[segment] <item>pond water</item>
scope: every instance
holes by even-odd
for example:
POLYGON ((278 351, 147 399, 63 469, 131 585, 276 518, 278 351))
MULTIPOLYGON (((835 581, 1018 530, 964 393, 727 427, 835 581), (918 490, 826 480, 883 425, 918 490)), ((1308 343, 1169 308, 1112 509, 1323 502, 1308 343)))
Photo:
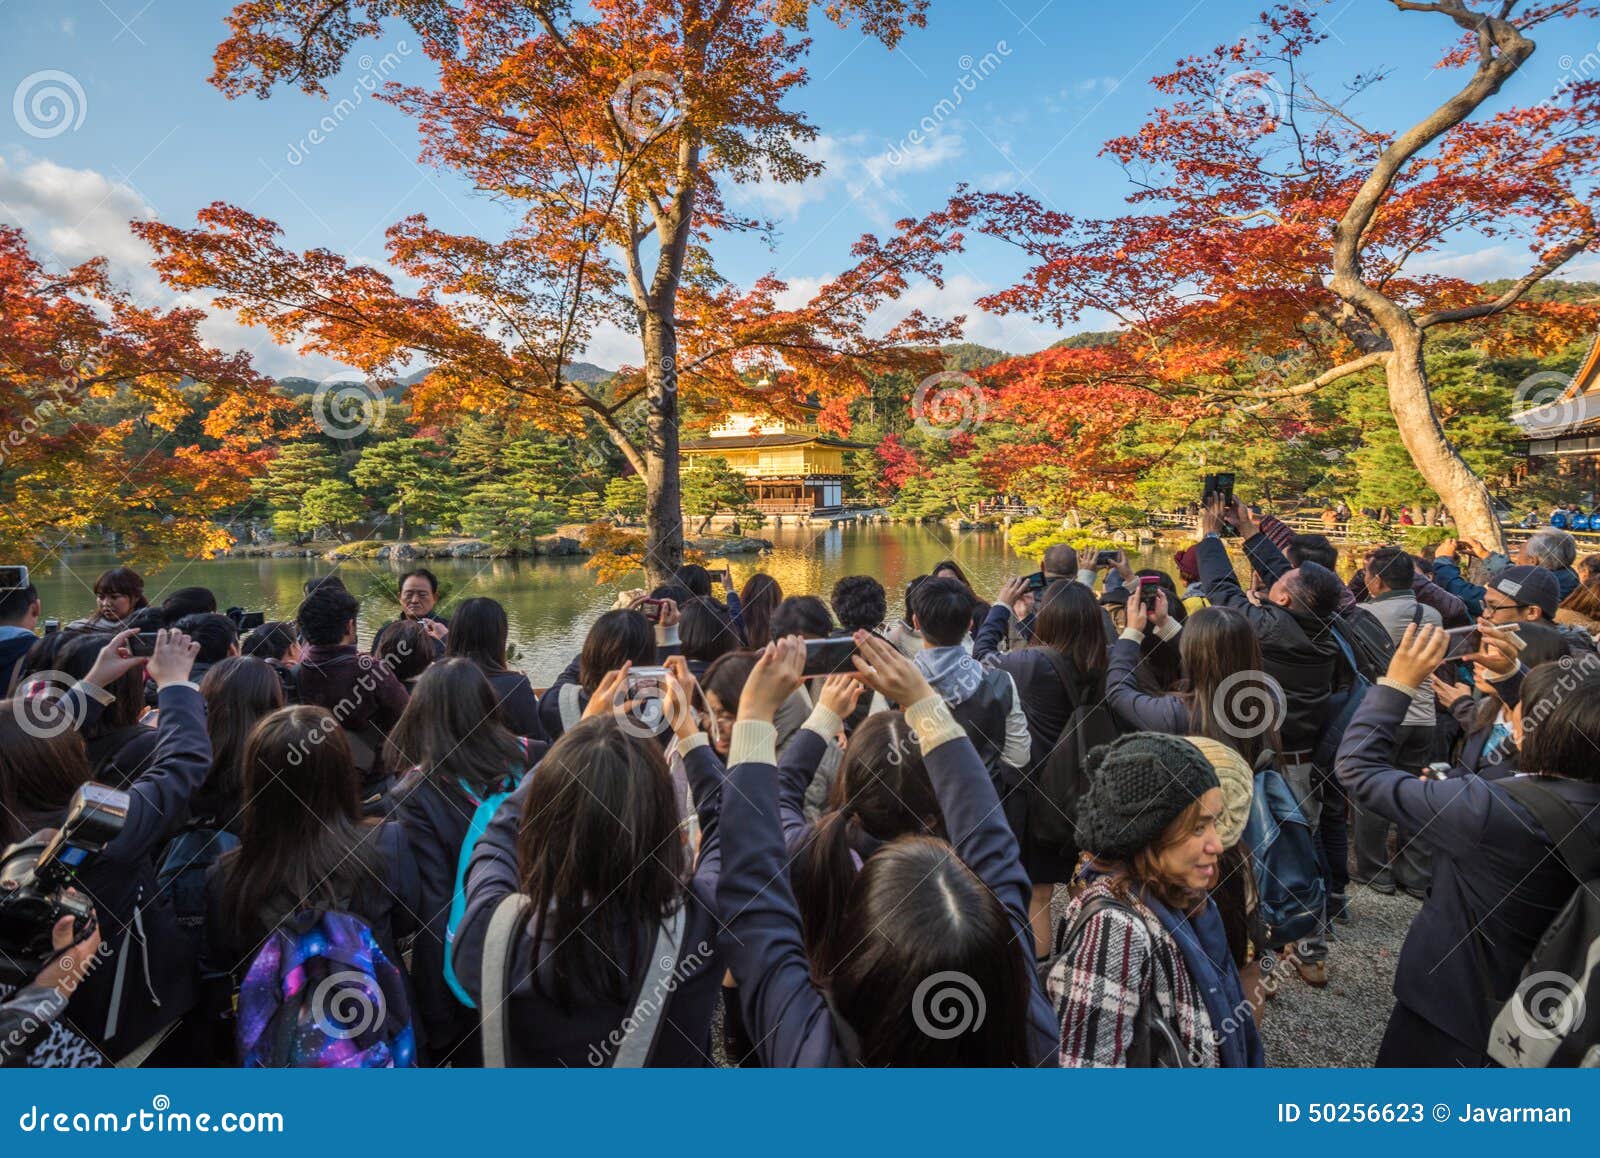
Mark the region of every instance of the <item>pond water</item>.
MULTIPOLYGON (((990 596, 1007 577, 1036 567, 1010 550, 1001 531, 956 532, 941 525, 848 524, 824 528, 769 528, 761 533, 775 544, 769 553, 736 557, 730 562, 739 585, 757 569, 776 577, 786 594, 827 593, 839 577, 870 573, 889 589, 891 611, 898 611, 904 583, 945 559, 956 559, 981 594, 990 596)), ((494 597, 506 607, 517 665, 540 687, 550 683, 577 652, 591 622, 610 606, 619 588, 639 586, 640 581, 598 586, 581 559, 430 560, 424 563, 440 577, 446 615, 451 602, 474 596, 494 597)), ((348 561, 337 566, 319 560, 229 558, 175 562, 164 569, 145 572, 147 596, 155 603, 179 586, 206 586, 215 592, 221 606, 237 605, 265 612, 268 620, 291 618, 300 600, 305 580, 337 570, 349 589, 361 599, 360 640, 365 648, 381 625, 399 614, 393 591, 404 568, 370 560, 348 561)), ((93 612, 92 584, 96 575, 118 561, 109 552, 81 551, 40 566, 34 573, 46 616, 67 621, 93 612)), ((1149 551, 1135 565, 1170 567, 1170 551, 1149 551)))

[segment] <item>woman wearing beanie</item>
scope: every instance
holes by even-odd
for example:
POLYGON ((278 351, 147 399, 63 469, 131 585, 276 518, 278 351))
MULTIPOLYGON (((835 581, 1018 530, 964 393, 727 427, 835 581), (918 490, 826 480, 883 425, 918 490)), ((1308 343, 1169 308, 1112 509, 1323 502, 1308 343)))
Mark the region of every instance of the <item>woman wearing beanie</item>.
POLYGON ((1264 1065, 1263 1049, 1217 909, 1207 894, 1217 885, 1224 841, 1219 829, 1229 809, 1214 767, 1194 744, 1179 737, 1137 732, 1094 750, 1089 759, 1090 786, 1079 803, 1076 838, 1089 856, 1080 875, 1081 888, 1066 911, 1064 949, 1051 970, 1047 989, 1061 1017, 1062 1066, 1151 1066, 1256 1067, 1264 1065))

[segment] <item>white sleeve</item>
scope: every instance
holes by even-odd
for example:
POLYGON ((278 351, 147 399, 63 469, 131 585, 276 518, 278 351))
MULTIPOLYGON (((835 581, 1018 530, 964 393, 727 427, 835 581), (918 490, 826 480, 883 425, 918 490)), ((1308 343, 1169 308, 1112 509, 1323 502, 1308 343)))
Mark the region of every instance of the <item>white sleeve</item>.
POLYGON ((1007 717, 1005 745, 1001 755, 1002 761, 1016 768, 1026 768, 1031 755, 1031 738, 1025 713, 1020 702, 1020 696, 1013 677, 1007 672, 1007 677, 1011 690, 1011 706, 1007 717))

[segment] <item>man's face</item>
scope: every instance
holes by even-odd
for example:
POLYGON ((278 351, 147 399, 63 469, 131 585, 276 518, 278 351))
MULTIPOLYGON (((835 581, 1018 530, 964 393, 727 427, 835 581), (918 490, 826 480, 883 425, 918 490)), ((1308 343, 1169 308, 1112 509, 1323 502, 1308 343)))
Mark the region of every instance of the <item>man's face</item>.
POLYGON ((431 613, 436 603, 436 595, 426 579, 419 576, 413 576, 405 580, 400 592, 400 601, 405 615, 414 619, 419 619, 431 613))
POLYGON ((1268 600, 1275 605, 1292 610, 1294 602, 1291 590, 1292 586, 1291 581, 1297 574, 1297 570, 1291 570, 1276 580, 1268 592, 1268 600))
POLYGON ((1536 619, 1542 616, 1537 607, 1522 605, 1498 590, 1490 589, 1484 595, 1484 616, 1497 624, 1536 619))

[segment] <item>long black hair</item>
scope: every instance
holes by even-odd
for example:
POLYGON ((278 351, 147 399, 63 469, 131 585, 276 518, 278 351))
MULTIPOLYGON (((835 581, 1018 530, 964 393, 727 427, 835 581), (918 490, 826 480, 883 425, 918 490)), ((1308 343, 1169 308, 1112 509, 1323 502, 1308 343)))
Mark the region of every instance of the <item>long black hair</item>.
POLYGON ((305 908, 348 909, 358 889, 370 878, 384 879, 384 870, 369 838, 376 824, 362 819, 359 779, 343 729, 325 709, 302 705, 282 708, 258 723, 247 742, 244 758, 244 807, 239 832, 241 845, 218 862, 223 876, 221 912, 227 915, 237 939, 252 946, 288 915, 305 908))
POLYGON ((387 766, 400 769, 417 768, 420 775, 453 792, 458 781, 465 782, 479 796, 492 791, 508 773, 520 775, 525 766, 522 743, 501 723, 493 688, 477 663, 462 656, 437 661, 418 679, 406 707, 389 738, 387 766))
POLYGON ((212 768, 190 811, 212 815, 227 825, 233 823, 243 800, 244 756, 249 739, 258 722, 284 706, 283 684, 275 670, 262 658, 226 657, 208 669, 201 681, 200 691, 205 703, 206 726, 212 749, 212 768))
POLYGON ((1083 584, 1063 579, 1051 583, 1039 594, 1033 625, 1034 636, 1039 645, 1052 648, 1071 661, 1092 686, 1101 685, 1108 665, 1107 639, 1102 610, 1092 591, 1083 584))
POLYGON ((609 1003, 628 1002, 634 993, 632 978, 650 950, 659 924, 683 904, 689 857, 679 832, 679 817, 668 766, 659 744, 627 734, 610 715, 584 720, 561 737, 540 762, 526 798, 517 848, 521 891, 533 900, 535 958, 550 944, 550 957, 535 966, 535 981, 569 1011, 584 999, 609 1003))
POLYGON ((472 597, 460 603, 453 612, 446 644, 446 654, 453 657, 462 657, 475 661, 487 674, 507 671, 507 646, 509 634, 509 622, 503 605, 496 600, 485 597, 472 597))
POLYGON ((626 661, 638 666, 654 665, 656 655, 655 635, 652 626, 639 611, 626 609, 606 611, 599 617, 589 630, 580 653, 579 683, 585 691, 592 693, 607 673, 619 669, 626 661))

